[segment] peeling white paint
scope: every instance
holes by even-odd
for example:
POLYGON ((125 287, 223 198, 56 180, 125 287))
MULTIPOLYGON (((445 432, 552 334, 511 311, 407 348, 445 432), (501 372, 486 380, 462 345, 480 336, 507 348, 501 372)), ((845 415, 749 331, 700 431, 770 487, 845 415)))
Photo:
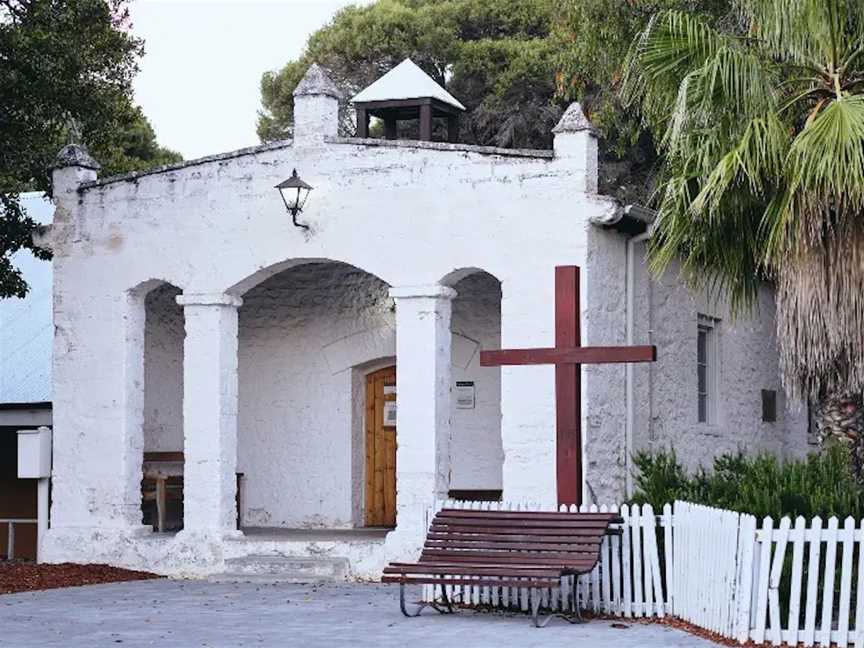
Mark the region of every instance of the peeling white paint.
POLYGON ((219 569, 229 546, 255 548, 232 531, 234 455, 246 478, 244 514, 248 522, 290 526, 349 526, 363 522, 358 480, 356 384, 368 362, 385 361, 393 342, 381 333, 394 330, 399 388, 398 530, 386 539, 386 555, 410 555, 421 537, 425 507, 450 488, 502 488, 507 498, 554 500, 554 396, 552 367, 480 369, 478 348, 548 346, 554 342, 553 266, 584 263, 587 218, 613 204, 589 193, 596 164, 593 136, 586 132, 556 134, 556 154, 443 144, 344 140, 332 136, 330 98, 316 95, 298 114, 296 141, 279 143, 119 179, 95 181, 91 170, 70 168, 55 171, 55 321, 54 388, 55 452, 53 517, 45 552, 50 560, 98 560, 174 573, 205 573, 219 569), (186 458, 186 530, 171 539, 154 536, 140 526, 140 463, 143 449, 177 449, 180 429, 186 458), (305 272, 333 272, 334 263, 348 264, 351 274, 380 282, 371 298, 344 286, 344 310, 334 314, 326 284, 297 288, 305 272), (295 169, 315 188, 300 219, 312 225, 309 233, 293 228, 275 186, 295 169), (182 290, 185 340, 182 375, 177 362, 180 321, 171 300, 145 296, 164 282, 182 290), (449 390, 456 379, 476 380, 477 409, 453 411, 449 390), (484 270, 502 282, 500 303, 494 284, 471 272, 484 270), (349 359, 333 344, 357 339, 349 359), (460 289, 466 294, 450 303, 444 282, 460 289), (397 294, 395 318, 385 284, 397 294), (145 331, 145 319, 163 328, 145 331), (142 383, 157 385, 146 397, 142 383))

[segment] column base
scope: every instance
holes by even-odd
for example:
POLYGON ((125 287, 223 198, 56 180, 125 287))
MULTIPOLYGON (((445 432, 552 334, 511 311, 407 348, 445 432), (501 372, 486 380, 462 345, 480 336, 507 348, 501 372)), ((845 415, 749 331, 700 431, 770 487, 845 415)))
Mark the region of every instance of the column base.
POLYGON ((398 527, 389 533, 386 538, 384 550, 386 562, 413 562, 417 560, 421 551, 426 537, 427 529, 419 526, 410 526, 406 527, 398 527))
POLYGON ((234 529, 229 530, 213 529, 184 529, 177 532, 176 536, 178 540, 183 542, 196 541, 205 541, 207 542, 220 541, 218 542, 239 540, 245 537, 243 531, 234 529))
POLYGON ((132 528, 81 527, 57 527, 49 529, 45 536, 42 562, 51 563, 105 564, 128 569, 146 571, 173 577, 200 578, 224 569, 225 543, 243 538, 242 532, 237 530, 180 531, 176 534, 155 533, 148 526, 137 526, 132 528))

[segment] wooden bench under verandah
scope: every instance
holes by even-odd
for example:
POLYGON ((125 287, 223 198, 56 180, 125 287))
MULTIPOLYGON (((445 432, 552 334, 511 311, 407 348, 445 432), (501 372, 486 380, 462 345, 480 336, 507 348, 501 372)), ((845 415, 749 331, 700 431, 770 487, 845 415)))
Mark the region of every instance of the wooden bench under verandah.
POLYGON ((616 513, 585 513, 443 509, 433 519, 419 560, 415 563, 394 562, 384 569, 383 582, 400 583, 400 607, 404 616, 417 616, 427 605, 442 613, 454 612, 445 586, 480 586, 529 588, 533 624, 537 627, 543 627, 554 614, 540 620, 541 589, 560 588, 562 578, 571 578, 571 606, 575 618, 565 617, 570 622, 581 622, 576 595, 575 580, 581 575, 590 573, 598 563, 603 536, 620 532, 609 525, 624 522, 616 513), (405 600, 405 587, 409 584, 440 586, 442 606, 435 602, 421 602, 415 611, 409 613, 405 600))
MULTIPOLYGON (((183 516, 182 512, 185 460, 184 453, 180 451, 159 451, 157 452, 144 452, 143 457, 141 491, 142 489, 142 510, 144 514, 144 522, 153 526, 155 531, 162 532, 182 528, 183 516), (169 503, 173 502, 180 507, 180 512, 172 520, 168 520, 169 503)), ((236 528, 241 529, 241 486, 244 475, 238 472, 236 476, 236 528)))

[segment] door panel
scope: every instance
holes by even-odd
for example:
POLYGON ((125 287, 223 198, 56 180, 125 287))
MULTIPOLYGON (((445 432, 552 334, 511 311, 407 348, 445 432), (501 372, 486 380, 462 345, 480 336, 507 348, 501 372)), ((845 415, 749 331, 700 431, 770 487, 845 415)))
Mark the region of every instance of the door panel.
POLYGON ((366 526, 395 526, 396 510, 396 423, 395 419, 396 395, 396 371, 394 366, 368 374, 366 378, 366 414, 365 418, 366 438, 366 477, 365 481, 366 497, 366 526))

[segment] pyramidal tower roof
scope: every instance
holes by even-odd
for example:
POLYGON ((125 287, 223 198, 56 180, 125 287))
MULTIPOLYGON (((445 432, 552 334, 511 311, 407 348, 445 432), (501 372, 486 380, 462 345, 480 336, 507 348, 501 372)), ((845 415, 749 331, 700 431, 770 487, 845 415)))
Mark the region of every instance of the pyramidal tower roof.
POLYGON ((393 100, 416 99, 430 97, 465 111, 464 106, 454 97, 428 75, 408 57, 369 86, 352 98, 352 103, 393 100))

